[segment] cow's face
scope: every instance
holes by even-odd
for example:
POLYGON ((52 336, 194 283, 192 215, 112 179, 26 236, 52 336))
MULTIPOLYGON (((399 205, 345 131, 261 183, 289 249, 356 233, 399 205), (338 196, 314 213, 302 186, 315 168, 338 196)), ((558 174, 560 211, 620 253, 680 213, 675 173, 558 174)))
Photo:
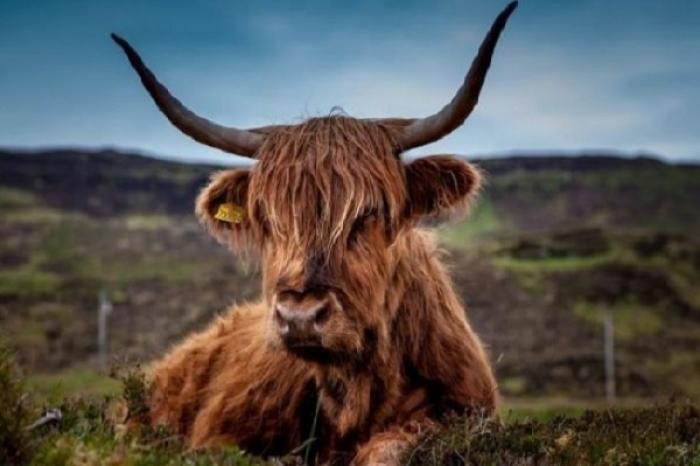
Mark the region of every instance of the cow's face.
POLYGON ((389 331, 392 315, 388 302, 389 286, 398 261, 397 246, 419 218, 437 217, 466 204, 479 185, 479 174, 467 163, 445 156, 428 157, 404 166, 393 149, 392 130, 385 125, 344 117, 334 116, 310 120, 301 125, 277 130, 268 135, 257 156, 259 162, 250 170, 229 170, 217 174, 198 200, 198 213, 213 235, 237 249, 253 250, 262 262, 264 296, 268 311, 268 334, 272 344, 305 358, 339 363, 361 361, 389 331), (222 204, 231 209, 241 209, 238 218, 216 219, 222 204))

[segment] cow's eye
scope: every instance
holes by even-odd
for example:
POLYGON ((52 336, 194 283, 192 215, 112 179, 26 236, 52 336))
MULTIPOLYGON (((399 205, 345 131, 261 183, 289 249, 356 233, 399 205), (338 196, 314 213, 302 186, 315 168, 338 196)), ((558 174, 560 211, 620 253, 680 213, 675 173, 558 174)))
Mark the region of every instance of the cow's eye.
POLYGON ((357 239, 377 217, 377 212, 374 210, 365 213, 359 216, 354 222, 349 233, 348 238, 348 244, 353 245, 357 240, 357 239))

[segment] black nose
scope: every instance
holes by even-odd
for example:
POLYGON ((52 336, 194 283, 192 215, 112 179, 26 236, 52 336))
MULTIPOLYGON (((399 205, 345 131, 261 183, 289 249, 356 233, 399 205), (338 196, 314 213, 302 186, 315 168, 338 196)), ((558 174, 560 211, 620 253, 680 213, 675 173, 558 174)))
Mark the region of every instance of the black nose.
POLYGON ((327 299, 306 299, 290 301, 291 300, 280 301, 276 304, 274 312, 275 320, 279 334, 280 334, 285 342, 292 345, 305 345, 318 343, 324 324, 328 318, 330 310, 327 299))

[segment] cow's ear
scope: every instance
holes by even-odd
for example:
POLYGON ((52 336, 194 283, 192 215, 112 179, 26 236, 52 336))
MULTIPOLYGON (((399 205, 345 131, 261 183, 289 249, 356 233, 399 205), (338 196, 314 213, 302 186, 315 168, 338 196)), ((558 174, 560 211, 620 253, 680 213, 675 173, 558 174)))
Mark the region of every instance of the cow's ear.
POLYGON ((212 175, 210 183, 200 192, 196 202, 196 214, 209 233, 221 243, 226 245, 236 252, 246 249, 249 244, 251 233, 249 217, 247 213, 247 197, 249 181, 249 171, 242 169, 233 169, 218 172, 212 175))
POLYGON ((451 156, 441 155, 436 155, 417 159, 405 167, 408 192, 408 202, 406 212, 406 217, 413 220, 424 219, 437 221, 466 213, 471 203, 478 192, 481 185, 481 175, 478 169, 470 163, 451 156))

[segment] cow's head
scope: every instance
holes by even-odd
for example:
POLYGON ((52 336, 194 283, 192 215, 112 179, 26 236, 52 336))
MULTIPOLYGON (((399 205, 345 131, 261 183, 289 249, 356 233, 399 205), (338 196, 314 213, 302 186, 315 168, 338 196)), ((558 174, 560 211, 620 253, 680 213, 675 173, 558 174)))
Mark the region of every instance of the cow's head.
POLYGON ((227 170, 216 174, 197 200, 197 214, 213 235, 236 250, 252 251, 262 261, 264 297, 269 308, 269 341, 303 357, 339 363, 359 360, 388 334, 391 323, 388 286, 396 269, 397 249, 406 248, 407 233, 421 218, 438 218, 466 204, 479 185, 479 173, 466 162, 447 156, 431 156, 404 165, 399 158, 403 151, 438 140, 462 124, 476 105, 498 37, 516 5, 514 1, 499 15, 484 40, 464 82, 452 101, 435 115, 420 119, 356 119, 340 115, 310 119, 300 125, 267 127, 248 130, 220 126, 190 112, 161 85, 128 43, 116 36, 112 36, 123 49, 158 107, 176 127, 199 142, 233 153, 258 159, 251 169, 227 170))

